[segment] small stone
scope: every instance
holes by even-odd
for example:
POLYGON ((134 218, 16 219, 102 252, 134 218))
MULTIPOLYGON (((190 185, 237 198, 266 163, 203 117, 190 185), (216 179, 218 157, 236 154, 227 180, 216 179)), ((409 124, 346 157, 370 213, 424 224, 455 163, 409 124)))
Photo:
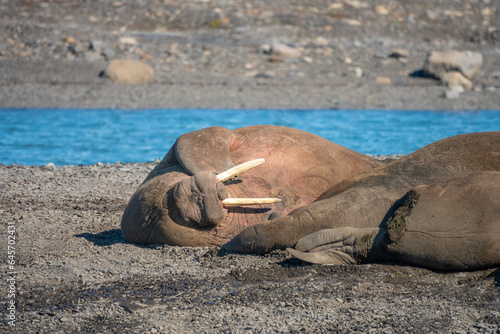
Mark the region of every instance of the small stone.
POLYGON ((368 8, 369 6, 369 4, 368 3, 356 0, 345 0, 344 3, 349 6, 354 8, 359 9, 368 8))
POLYGON ((361 26, 364 24, 361 21, 353 19, 342 19, 342 23, 343 22, 349 25, 354 26, 361 26))
POLYGON ((51 171, 55 171, 56 167, 54 163, 50 162, 45 165, 41 166, 43 170, 51 171))
POLYGON ((444 96, 445 98, 450 99, 456 99, 460 97, 460 91, 452 89, 449 89, 445 91, 444 96))
POLYGON ((76 43, 76 39, 73 37, 69 36, 65 38, 64 41, 65 43, 70 44, 74 44, 76 43))
POLYGON ((339 10, 343 8, 344 7, 343 3, 337 2, 333 2, 335 3, 330 4, 328 8, 328 10, 339 10))
POLYGON ((102 162, 98 162, 97 161, 96 166, 102 167, 104 164, 102 162))
POLYGON ((329 42, 322 36, 318 36, 313 40, 313 44, 317 46, 325 46, 329 45, 329 42))
POLYGON ((346 69, 345 76, 356 78, 361 78, 363 75, 363 71, 360 67, 356 67, 350 66, 346 69))
POLYGON ((389 10, 385 7, 381 5, 377 5, 376 7, 375 5, 375 12, 380 15, 388 15, 390 14, 389 10))
POLYGON ((141 84, 148 83, 152 81, 154 77, 154 69, 146 63, 140 61, 128 59, 116 59, 110 61, 108 65, 104 71, 104 76, 109 78, 113 81, 118 83, 135 84, 141 84))
POLYGON ((351 58, 350 57, 346 57, 344 60, 344 63, 347 64, 352 64, 353 62, 351 58))
POLYGON ((155 328, 153 328, 149 331, 152 333, 158 333, 158 330, 155 328))
POLYGON ((261 52, 265 54, 271 54, 272 50, 272 46, 268 44, 262 44, 259 49, 260 52, 259 53, 261 52))
POLYGON ((301 56, 301 52, 295 48, 293 48, 284 44, 274 44, 271 49, 272 56, 273 55, 289 58, 297 58, 301 56))
POLYGON ((302 59, 304 62, 309 63, 313 63, 313 59, 312 58, 308 56, 304 56, 302 59))
POLYGON ((464 77, 461 73, 454 71, 450 72, 448 72, 442 75, 441 80, 442 83, 447 86, 451 89, 455 89, 459 90, 460 88, 471 89, 473 85, 471 81, 464 77))
POLYGON ((124 36, 126 37, 121 37, 118 39, 118 43, 128 45, 135 45, 139 44, 137 39, 133 37, 128 37, 124 36))
POLYGON ((378 77, 377 76, 376 81, 378 84, 389 85, 392 83, 390 78, 388 77, 378 77))
POLYGON ((89 44, 89 49, 96 51, 100 51, 104 49, 105 47, 105 43, 101 40, 91 40, 89 44))

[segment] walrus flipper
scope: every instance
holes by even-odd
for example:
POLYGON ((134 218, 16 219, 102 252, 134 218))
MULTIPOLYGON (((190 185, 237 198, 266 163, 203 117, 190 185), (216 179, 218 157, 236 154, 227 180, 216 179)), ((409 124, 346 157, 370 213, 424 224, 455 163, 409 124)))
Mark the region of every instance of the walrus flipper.
POLYGON ((217 173, 224 171, 235 166, 230 156, 230 145, 235 136, 230 130, 222 127, 212 127, 188 133, 180 136, 174 145, 176 157, 179 163, 189 174, 193 175, 202 171, 213 171, 217 173))
POLYGON ((318 231, 299 240, 294 249, 286 248, 290 253, 301 260, 312 263, 333 265, 350 264, 369 262, 374 258, 383 235, 384 231, 379 228, 362 228, 342 227, 340 228, 326 229, 318 231))

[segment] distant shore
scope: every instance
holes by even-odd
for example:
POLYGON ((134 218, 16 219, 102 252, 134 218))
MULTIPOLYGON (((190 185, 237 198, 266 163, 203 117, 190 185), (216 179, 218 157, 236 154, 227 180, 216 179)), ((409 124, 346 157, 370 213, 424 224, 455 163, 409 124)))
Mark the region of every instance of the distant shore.
POLYGON ((428 0, 413 1, 404 5, 397 2, 380 2, 346 1, 327 4, 319 0, 296 3, 280 0, 269 3, 253 3, 237 0, 228 5, 224 1, 179 3, 175 1, 153 2, 142 8, 131 0, 99 3, 98 9, 75 0, 62 2, 8 4, 0 6, 0 72, 0 108, 89 108, 112 109, 188 108, 265 109, 332 109, 441 110, 467 111, 500 109, 500 22, 494 19, 500 14, 500 3, 492 1, 441 4, 428 0), (448 87, 438 80, 418 76, 430 51, 450 49, 479 52, 483 57, 481 68, 472 81, 472 88, 447 94, 448 87), (137 85, 118 84, 100 75, 112 59, 137 59, 151 66, 155 73, 150 83, 137 85), (289 46, 294 54, 269 54, 270 47, 277 44, 289 46))

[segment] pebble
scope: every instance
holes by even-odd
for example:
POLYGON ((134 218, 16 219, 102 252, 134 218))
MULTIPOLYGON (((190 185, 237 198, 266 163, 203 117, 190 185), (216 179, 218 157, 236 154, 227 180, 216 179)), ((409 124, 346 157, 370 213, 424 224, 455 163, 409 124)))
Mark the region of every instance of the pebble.
POLYGON ((375 8, 375 12, 380 15, 386 15, 390 14, 389 10, 385 7, 381 5, 376 5, 375 8))
POLYGON ((291 58, 297 58, 301 56, 301 52, 295 48, 289 46, 284 44, 273 44, 271 50, 271 54, 274 55, 282 57, 291 58))
POLYGON ((313 58, 312 58, 308 56, 304 56, 302 59, 304 62, 309 63, 313 63, 313 58))
POLYGON ((389 85, 392 83, 390 78, 388 77, 378 77, 377 76, 376 81, 378 84, 389 85))
POLYGON ((317 37, 313 39, 313 44, 317 46, 325 46, 329 45, 329 43, 327 39, 325 37, 321 36, 317 36, 317 37))
POLYGON ((50 162, 51 163, 47 163, 47 164, 42 166, 42 169, 45 170, 51 171, 55 171, 56 167, 54 163, 50 162))
POLYGON ((460 91, 453 89, 446 89, 443 97, 447 98, 448 99, 456 99, 460 97, 460 91))
POLYGON ((350 66, 346 69, 345 76, 356 78, 361 78, 363 75, 363 71, 360 67, 356 67, 350 66))

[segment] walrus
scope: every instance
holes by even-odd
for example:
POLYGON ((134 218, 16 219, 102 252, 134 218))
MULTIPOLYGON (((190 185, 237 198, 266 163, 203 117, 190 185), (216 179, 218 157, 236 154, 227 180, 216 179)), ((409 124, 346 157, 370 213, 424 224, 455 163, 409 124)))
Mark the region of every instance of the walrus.
POLYGON ((121 228, 126 239, 135 243, 159 243, 182 246, 221 246, 246 227, 279 216, 286 215, 294 209, 309 204, 334 184, 382 164, 377 160, 346 148, 313 134, 295 129, 277 126, 250 126, 230 131, 221 127, 212 127, 185 134, 179 137, 163 159, 151 172, 130 199, 122 217, 121 228), (249 207, 257 203, 268 203, 249 207), (266 161, 257 167, 253 166, 266 161))
POLYGON ((291 253, 310 262, 325 263, 357 263, 386 260, 418 265, 441 270, 469 270, 500 265, 500 186, 498 173, 500 169, 500 132, 462 134, 438 141, 412 153, 402 159, 352 177, 333 186, 312 203, 293 211, 288 215, 246 228, 223 247, 227 251, 247 253, 264 253, 272 250, 289 248, 291 253))

